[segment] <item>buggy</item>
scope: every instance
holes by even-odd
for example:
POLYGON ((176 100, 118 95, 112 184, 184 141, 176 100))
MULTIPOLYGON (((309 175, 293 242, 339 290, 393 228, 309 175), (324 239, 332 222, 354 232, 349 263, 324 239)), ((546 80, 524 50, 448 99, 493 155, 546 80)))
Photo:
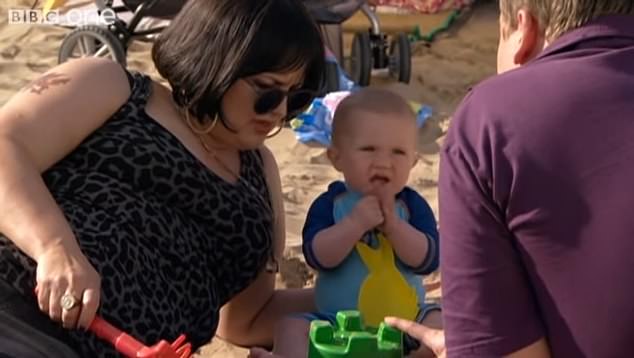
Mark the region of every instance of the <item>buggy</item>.
MULTIPOLYGON (((305 5, 317 23, 321 26, 327 46, 331 49, 339 62, 343 64, 351 79, 359 86, 369 86, 373 69, 386 69, 398 81, 408 83, 411 75, 411 54, 409 38, 404 32, 389 36, 381 31, 378 17, 365 0, 304 0, 305 5), (359 10, 367 16, 371 26, 365 31, 359 31, 354 34, 349 58, 343 58, 341 24, 359 10)), ((98 13, 111 15, 107 25, 101 24, 84 24, 74 27, 63 40, 59 49, 58 62, 62 63, 72 58, 90 56, 109 57, 125 66, 127 49, 133 40, 150 41, 163 30, 169 21, 180 11, 186 0, 123 0, 118 5, 112 0, 95 0, 98 13), (140 26, 143 21, 157 26, 140 26)), ((337 76, 332 67, 327 67, 327 83, 333 83, 333 76, 337 76)))

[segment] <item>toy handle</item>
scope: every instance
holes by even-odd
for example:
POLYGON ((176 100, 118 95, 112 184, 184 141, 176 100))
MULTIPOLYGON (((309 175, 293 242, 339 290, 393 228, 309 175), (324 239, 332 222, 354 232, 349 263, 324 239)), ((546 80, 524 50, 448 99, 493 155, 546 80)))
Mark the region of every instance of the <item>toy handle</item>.
POLYGON ((96 316, 89 327, 89 330, 102 339, 109 342, 121 353, 129 357, 136 357, 138 352, 140 352, 145 346, 134 338, 118 329, 99 316, 96 316))

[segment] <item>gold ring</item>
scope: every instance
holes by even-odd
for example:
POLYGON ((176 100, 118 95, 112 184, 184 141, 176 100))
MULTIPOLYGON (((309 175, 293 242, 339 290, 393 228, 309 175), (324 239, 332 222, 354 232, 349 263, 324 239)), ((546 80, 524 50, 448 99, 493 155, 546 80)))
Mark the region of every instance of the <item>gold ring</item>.
POLYGON ((60 300, 60 304, 63 309, 67 311, 72 309, 79 305, 79 300, 72 295, 67 293, 67 294, 63 295, 60 300))

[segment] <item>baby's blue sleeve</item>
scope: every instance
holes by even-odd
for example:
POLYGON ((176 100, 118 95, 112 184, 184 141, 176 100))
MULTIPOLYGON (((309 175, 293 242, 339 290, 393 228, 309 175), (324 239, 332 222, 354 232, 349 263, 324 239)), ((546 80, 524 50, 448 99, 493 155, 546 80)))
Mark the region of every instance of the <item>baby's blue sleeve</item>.
POLYGON ((427 255, 421 264, 411 269, 414 273, 422 275, 431 273, 438 269, 439 263, 439 234, 437 228, 437 223, 433 211, 424 198, 415 191, 407 187, 402 193, 402 198, 409 210, 409 224, 427 236, 428 240, 428 250, 427 255))
POLYGON ((303 239, 302 248, 305 259, 308 265, 317 270, 323 270, 326 268, 323 267, 315 256, 312 244, 314 237, 321 231, 335 224, 333 212, 334 194, 329 191, 320 195, 311 205, 309 209, 302 233, 303 239))

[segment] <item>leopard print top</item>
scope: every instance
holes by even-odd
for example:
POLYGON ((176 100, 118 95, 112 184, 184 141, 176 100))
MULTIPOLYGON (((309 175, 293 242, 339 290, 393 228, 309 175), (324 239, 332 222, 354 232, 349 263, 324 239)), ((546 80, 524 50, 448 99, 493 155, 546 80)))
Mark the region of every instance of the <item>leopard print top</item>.
MULTIPOLYGON (((183 332, 195 348, 210 341, 217 327, 220 307, 253 281, 271 256, 273 235, 273 214, 263 170, 263 163, 259 151, 241 151, 241 178, 249 183, 230 184, 208 170, 170 133, 146 114, 144 107, 151 90, 151 80, 147 76, 135 73, 132 77, 132 94, 129 100, 100 128, 81 143, 79 147, 43 174, 45 182, 73 228, 81 248, 102 277, 102 294, 99 314, 115 325, 148 345, 153 345, 161 339, 172 341, 183 332)), ((0 235, 0 278, 11 284, 26 296, 32 295, 35 279, 34 262, 23 254, 7 239, 0 235)), ((108 357, 119 356, 112 348, 89 333, 72 331, 69 338, 84 357, 108 357)))

